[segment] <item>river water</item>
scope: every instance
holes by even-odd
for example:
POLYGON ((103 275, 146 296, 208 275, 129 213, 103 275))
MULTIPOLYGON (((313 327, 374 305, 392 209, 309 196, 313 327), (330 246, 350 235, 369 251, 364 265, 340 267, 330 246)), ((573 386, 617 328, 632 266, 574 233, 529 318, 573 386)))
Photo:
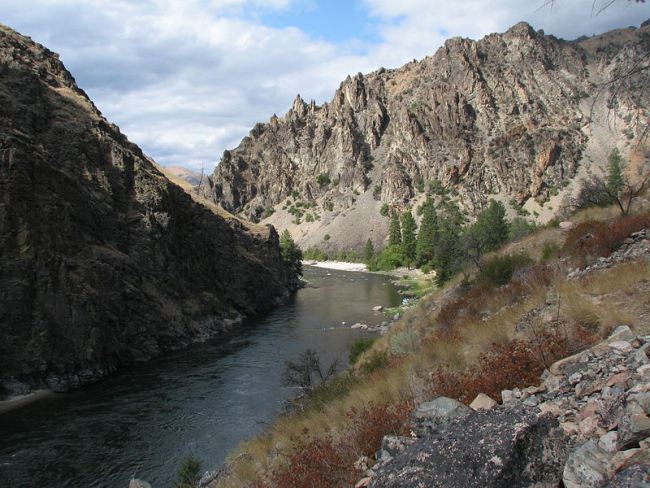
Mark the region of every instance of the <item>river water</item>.
POLYGON ((401 300, 394 286, 384 276, 305 267, 305 278, 311 285, 299 291, 290 302, 265 316, 247 320, 235 330, 212 341, 137 366, 89 388, 69 393, 53 395, 14 411, 0 415, 0 486, 13 488, 88 487, 126 488, 132 475, 150 481, 155 488, 168 488, 182 459, 189 454, 199 458, 206 470, 222 462, 230 449, 261 431, 274 420, 292 391, 281 386, 280 378, 284 363, 308 348, 318 351, 325 364, 338 357, 345 364, 349 345, 360 337, 370 337, 368 333, 341 325, 342 320, 350 324, 359 321, 375 324, 383 318, 371 309, 373 305, 394 306, 401 300))

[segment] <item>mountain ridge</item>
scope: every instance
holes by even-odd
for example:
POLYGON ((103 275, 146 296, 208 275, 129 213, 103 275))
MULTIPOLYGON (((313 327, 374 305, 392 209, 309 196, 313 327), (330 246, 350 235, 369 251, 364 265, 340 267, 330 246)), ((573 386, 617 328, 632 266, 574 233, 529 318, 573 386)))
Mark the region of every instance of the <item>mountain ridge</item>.
POLYGON ((274 306, 297 285, 297 278, 282 263, 277 232, 271 226, 253 228, 236 219, 227 219, 194 200, 180 187, 168 180, 143 152, 102 115, 54 53, 5 26, 0 26, 0 290, 0 397, 43 387, 60 391, 94 382, 119 368, 210 337, 233 325, 244 315, 262 312, 274 306))
MULTIPOLYGON (((385 203, 400 209, 421 202, 431 181, 437 180, 459 192, 459 202, 469 214, 477 214, 492 196, 504 201, 514 213, 522 204, 542 222, 557 214, 562 195, 576 190, 571 184, 578 174, 592 165, 588 158, 603 160, 603 149, 595 157, 588 146, 603 139, 592 137, 595 126, 608 123, 593 120, 592 105, 603 119, 612 94, 597 94, 610 75, 627 69, 635 56, 648 51, 648 27, 619 29, 583 41, 563 41, 521 22, 502 34, 491 34, 478 41, 460 38, 449 39, 435 54, 392 70, 381 68, 369 74, 346 77, 331 101, 320 106, 297 97, 286 115, 256 124, 236 149, 226 151, 208 182, 207 195, 229 211, 289 229, 302 245, 360 249, 368 237, 381 246, 387 234, 387 221, 379 216, 379 208, 385 203), (300 218, 312 213, 311 223, 300 218)), ((630 135, 637 138, 631 114, 637 101, 647 108, 647 95, 634 96, 629 88, 620 92, 614 117, 619 125, 610 142, 624 146, 630 135)), ((643 88, 649 85, 646 74, 634 82, 643 88)))

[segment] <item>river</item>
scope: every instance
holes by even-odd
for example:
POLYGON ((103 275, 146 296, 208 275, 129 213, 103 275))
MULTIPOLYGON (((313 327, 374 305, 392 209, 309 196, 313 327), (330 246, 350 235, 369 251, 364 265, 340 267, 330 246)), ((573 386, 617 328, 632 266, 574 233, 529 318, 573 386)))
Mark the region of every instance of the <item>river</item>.
POLYGON ((305 267, 305 277, 310 286, 298 291, 290 302, 267 315, 247 320, 235 330, 206 343, 135 366, 91 387, 69 393, 52 395, 14 411, 0 415, 0 486, 46 488, 55 487, 88 488, 92 487, 125 488, 133 475, 148 481, 156 488, 168 488, 182 459, 189 454, 199 458, 205 470, 223 462, 227 453, 242 441, 260 432, 275 419, 292 390, 282 387, 280 378, 285 362, 308 348, 316 350, 326 364, 338 357, 345 364, 349 345, 360 337, 370 337, 369 333, 348 328, 350 324, 359 321, 375 324, 384 319, 371 309, 373 305, 395 306, 401 298, 386 276, 305 267))

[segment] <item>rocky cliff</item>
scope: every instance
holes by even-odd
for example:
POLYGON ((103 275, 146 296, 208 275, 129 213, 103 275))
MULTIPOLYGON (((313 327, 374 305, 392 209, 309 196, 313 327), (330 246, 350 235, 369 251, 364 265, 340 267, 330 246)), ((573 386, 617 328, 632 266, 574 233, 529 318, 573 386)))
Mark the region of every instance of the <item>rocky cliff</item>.
POLYGON ((45 386, 59 391, 93 381, 122 366, 212 336, 242 315, 267 310, 289 291, 296 279, 282 265, 276 231, 271 227, 247 226, 235 219, 223 218, 193 200, 184 190, 169 181, 142 152, 101 115, 55 54, 4 26, 0 28, 0 396, 45 386))
POLYGON ((370 74, 348 77, 336 92, 332 101, 321 106, 297 98, 286 115, 255 126, 235 150, 225 152, 209 183, 211 197, 227 209, 257 220, 275 212, 267 221, 290 228, 302 244, 360 247, 370 237, 380 244, 387 233, 387 222, 378 215, 383 203, 399 207, 421 201, 435 180, 454 190, 461 205, 471 214, 481 209, 489 198, 498 198, 515 208, 522 205, 541 219, 549 219, 558 208, 561 196, 582 168, 606 159, 606 151, 618 143, 622 149, 639 135, 637 122, 647 123, 649 77, 646 70, 631 77, 623 78, 650 50, 650 26, 622 29, 581 41, 565 42, 521 22, 502 34, 492 34, 479 41, 451 38, 432 56, 393 70, 381 69, 370 74), (614 79, 626 79, 618 84, 606 83, 614 79))

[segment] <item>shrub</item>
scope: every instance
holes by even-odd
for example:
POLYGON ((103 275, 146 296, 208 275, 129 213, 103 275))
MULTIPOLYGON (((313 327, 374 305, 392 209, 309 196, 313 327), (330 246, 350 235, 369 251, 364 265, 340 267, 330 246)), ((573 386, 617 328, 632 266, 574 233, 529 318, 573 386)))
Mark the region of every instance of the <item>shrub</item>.
POLYGON ((275 211, 276 210, 272 207, 268 207, 264 210, 263 217, 263 218, 267 218, 271 216, 275 211))
POLYGON ((535 231, 536 227, 534 223, 527 220, 521 217, 515 217, 511 222, 509 226, 509 238, 511 241, 515 241, 519 240, 535 231))
POLYGON ((325 234, 323 238, 324 241, 329 241, 331 237, 330 234, 325 234))
POLYGON ((574 352, 565 336, 554 330, 539 330, 534 340, 514 340, 505 344, 493 344, 490 350, 481 355, 475 366, 459 371, 451 371, 445 368, 438 368, 432 372, 430 392, 433 396, 447 396, 468 404, 480 393, 484 393, 498 400, 502 390, 517 387, 524 387, 538 382, 540 374, 553 362, 574 352))
POLYGON ((385 203, 381 206, 380 211, 380 215, 385 217, 388 216, 390 209, 389 205, 386 203, 385 203))
POLYGON ((311 247, 303 252, 304 259, 320 261, 327 261, 329 257, 327 253, 317 247, 311 247))
POLYGON ((321 173, 316 177, 316 181, 320 188, 321 188, 330 184, 331 182, 330 178, 329 173, 321 173))
POLYGON ((302 403, 302 410, 310 409, 318 411, 322 410, 326 405, 335 400, 344 396, 360 381, 358 377, 352 374, 341 374, 327 382, 318 386, 311 391, 308 397, 297 400, 302 403))
POLYGON ((512 278, 513 274, 516 270, 530 265, 532 262, 531 258, 525 254, 512 254, 514 255, 496 256, 484 262, 479 274, 479 281, 495 286, 499 286, 507 284, 512 278))
POLYGON ((390 343, 391 353, 395 355, 405 355, 415 350, 419 342, 419 337, 416 331, 404 331, 390 336, 389 343, 390 343))
POLYGON ((609 222, 590 221, 582 223, 570 230, 561 251, 563 256, 584 257, 607 257, 620 246, 624 239, 628 237, 633 233, 650 226, 650 214, 639 215, 619 217, 609 222))
POLYGON ((412 411, 412 406, 407 402, 402 402, 394 405, 388 404, 375 405, 371 403, 360 411, 352 407, 346 416, 351 420, 351 425, 348 431, 348 438, 352 445, 350 449, 360 455, 373 456, 380 447, 384 435, 409 435, 408 420, 412 411))
POLYGON ((332 201, 327 201, 323 204, 323 208, 328 211, 333 211, 334 205, 332 201))
POLYGON ((542 247, 540 260, 543 264, 558 256, 560 249, 558 245, 555 241, 545 241, 542 247))
POLYGON ((390 363, 390 359, 388 353, 384 351, 377 351, 370 355, 370 357, 366 361, 361 364, 361 369, 364 374, 368 375, 379 369, 386 367, 390 363))
POLYGON ((372 264, 372 271, 389 271, 399 267, 402 263, 402 253, 399 245, 395 245, 391 246, 388 246, 382 250, 372 264))
POLYGON ((356 341, 351 345, 349 355, 349 363, 352 365, 356 363, 361 354, 369 349, 376 340, 372 338, 367 339, 360 339, 356 341))
POLYGON ((201 462, 193 456, 187 456, 182 462, 176 474, 176 478, 173 482, 173 488, 193 488, 197 486, 201 478, 201 462))
POLYGON ((353 486, 357 476, 348 457, 351 453, 343 452, 337 448, 331 436, 311 439, 307 437, 309 433, 306 429, 303 433, 304 439, 297 442, 293 451, 288 457, 286 465, 273 471, 267 486, 272 487, 296 487, 329 488, 336 486, 353 486))
POLYGON ((309 213, 308 213, 305 218, 305 221, 309 223, 310 222, 314 222, 315 219, 313 214, 309 213))

